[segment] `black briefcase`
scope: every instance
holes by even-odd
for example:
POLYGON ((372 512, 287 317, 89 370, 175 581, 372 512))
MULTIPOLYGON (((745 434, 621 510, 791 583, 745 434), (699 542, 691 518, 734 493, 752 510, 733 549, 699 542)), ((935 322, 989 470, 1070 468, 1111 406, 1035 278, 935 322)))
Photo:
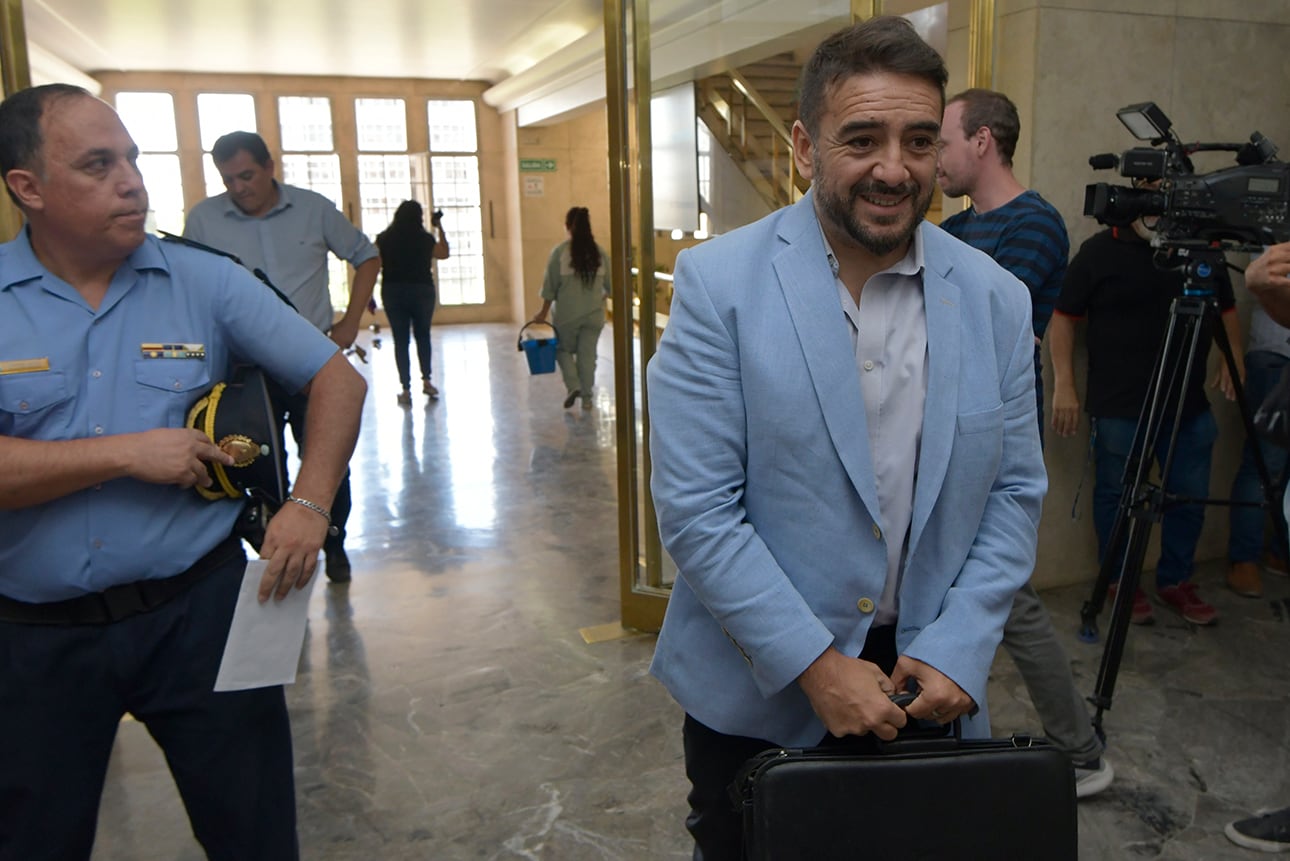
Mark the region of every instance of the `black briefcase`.
POLYGON ((824 861, 870 859, 877 861, 1034 861, 1077 861, 1075 774, 1070 760, 1045 740, 1019 736, 1008 739, 963 740, 956 734, 940 738, 885 742, 877 754, 848 753, 845 747, 769 750, 747 762, 733 788, 743 808, 745 849, 748 861, 824 861))

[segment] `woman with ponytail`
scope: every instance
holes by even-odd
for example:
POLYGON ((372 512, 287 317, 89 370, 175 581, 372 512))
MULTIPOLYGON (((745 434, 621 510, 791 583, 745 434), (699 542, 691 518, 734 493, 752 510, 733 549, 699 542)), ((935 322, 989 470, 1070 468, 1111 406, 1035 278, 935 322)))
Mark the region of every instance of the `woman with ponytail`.
POLYGON ((567 409, 581 396, 584 411, 592 408, 597 342, 605 322, 604 301, 610 290, 610 269, 607 255, 595 241, 591 229, 588 210, 584 207, 572 207, 566 215, 565 224, 570 238, 553 249, 548 262, 541 294, 543 305, 533 321, 545 323, 554 303, 555 309, 551 324, 556 330, 558 342, 556 355, 567 392, 563 405, 567 409))

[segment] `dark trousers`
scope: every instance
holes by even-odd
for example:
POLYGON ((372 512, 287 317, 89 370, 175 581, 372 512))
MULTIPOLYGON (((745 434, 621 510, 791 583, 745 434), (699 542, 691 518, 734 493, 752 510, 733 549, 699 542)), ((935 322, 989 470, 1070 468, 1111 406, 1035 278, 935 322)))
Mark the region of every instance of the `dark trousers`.
MULTIPOLYGON (((347 469, 339 485, 330 510, 331 522, 338 530, 338 534, 334 536, 328 534, 324 541, 324 550, 329 552, 343 548, 346 531, 346 525, 352 506, 352 497, 350 483, 350 475, 347 469)), ((307 417, 308 397, 299 394, 285 396, 284 401, 286 420, 302 458, 306 443, 305 434, 307 417)))
POLYGON ((127 712, 143 723, 164 752, 196 836, 212 861, 289 861, 298 857, 291 735, 282 686, 221 694, 212 692, 245 563, 239 552, 187 591, 153 611, 105 625, 53 626, 0 623, 0 861, 85 861, 90 857, 103 783, 119 720, 127 712))
MULTIPOLYGON (((1285 494, 1287 451, 1265 440, 1247 438, 1244 444, 1239 469, 1234 479, 1230 496, 1233 502, 1262 503, 1264 499, 1262 486, 1254 457, 1254 447, 1258 447, 1275 488, 1274 496, 1279 502, 1285 494)), ((1280 505, 1271 512, 1259 507, 1233 506, 1230 510, 1230 525, 1228 559, 1233 562, 1258 562, 1266 546, 1276 557, 1287 559, 1287 548, 1274 539, 1264 539, 1269 517, 1281 517, 1280 505)), ((1290 359, 1279 354, 1261 350, 1247 353, 1245 357, 1246 376, 1244 392, 1251 415, 1257 411, 1269 392, 1275 387, 1290 359)))
MULTIPOLYGON (((742 813, 735 806, 728 790, 741 767, 752 757, 768 749, 782 746, 769 740, 723 734, 707 727, 686 713, 683 726, 683 742, 686 772, 692 788, 687 798, 691 811, 686 820, 686 827, 695 840, 694 861, 740 861, 744 858, 742 813)), ((861 658, 876 664, 890 676, 897 658, 893 625, 870 630, 861 658)), ((819 745, 824 746, 846 742, 848 749, 859 752, 876 751, 873 735, 842 740, 826 733, 819 745)))
POLYGON ((409 335, 415 340, 420 371, 422 380, 430 380, 432 365, 432 348, 430 336, 430 329, 436 304, 434 284, 418 284, 402 282, 395 282, 383 285, 382 300, 393 337, 396 366, 402 389, 409 390, 411 381, 410 366, 409 335))
MULTIPOLYGON (((1127 530, 1122 531, 1120 543, 1114 550, 1108 546, 1124 488, 1125 469, 1136 433, 1137 419, 1096 417, 1093 423, 1093 442, 1095 465, 1093 520, 1098 543, 1098 558, 1101 563, 1111 552, 1117 581, 1126 548, 1127 530)), ((1217 425, 1211 412, 1207 408, 1203 413, 1182 420, 1170 472, 1163 481, 1165 491, 1179 498, 1203 501, 1209 494, 1212 450, 1217 436, 1217 425)), ((1192 579, 1195 554, 1206 510, 1202 503, 1169 505, 1162 515, 1160 531, 1160 555, 1156 570, 1156 588, 1175 586, 1192 579)), ((1163 467, 1173 422, 1170 418, 1164 422, 1153 452, 1144 453, 1145 457, 1154 459, 1158 469, 1163 467)))

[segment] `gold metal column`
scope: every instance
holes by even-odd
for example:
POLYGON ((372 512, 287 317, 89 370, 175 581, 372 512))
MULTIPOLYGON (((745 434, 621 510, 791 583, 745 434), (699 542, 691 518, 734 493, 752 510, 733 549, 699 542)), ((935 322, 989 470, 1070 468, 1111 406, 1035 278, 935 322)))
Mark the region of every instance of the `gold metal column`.
POLYGON ((645 405, 643 368, 654 348, 654 303, 651 289, 641 289, 641 362, 636 361, 635 291, 632 273, 633 223, 639 225, 641 258, 642 284, 653 285, 653 253, 652 197, 643 190, 651 187, 648 91, 650 82, 647 0, 604 0, 606 89, 609 148, 614 365, 615 373, 618 513, 621 623, 624 627, 653 631, 660 627, 668 596, 663 588, 656 522, 648 496, 647 447, 637 434, 638 421, 644 427, 635 399, 639 388, 645 405), (636 123, 639 166, 636 207, 632 200, 632 153, 629 116, 636 123), (631 104, 628 90, 629 44, 635 57, 636 100, 631 104))
POLYGON ((645 384, 644 369, 657 350, 657 317, 658 283, 656 279, 655 226, 653 207, 652 142, 652 74, 649 0, 633 0, 634 15, 633 40, 634 90, 637 136, 639 255, 638 269, 640 274, 638 333, 640 348, 641 433, 639 457, 643 512, 641 539, 644 559, 644 587, 662 589, 662 552, 655 511, 648 485, 651 469, 649 446, 650 430, 648 403, 648 389, 645 384))
MULTIPOLYGON (((3 97, 31 86, 29 63, 23 15, 22 0, 0 0, 0 83, 3 87, 3 97)), ((7 241, 17 234, 22 224, 21 215, 5 193, 0 204, 0 241, 7 241)))
POLYGON ((882 0, 851 0, 850 4, 851 18, 852 23, 858 23, 883 14, 882 7, 882 0))
POLYGON ((971 0, 969 28, 969 52, 968 87, 989 88, 993 87, 995 14, 995 0, 971 0))

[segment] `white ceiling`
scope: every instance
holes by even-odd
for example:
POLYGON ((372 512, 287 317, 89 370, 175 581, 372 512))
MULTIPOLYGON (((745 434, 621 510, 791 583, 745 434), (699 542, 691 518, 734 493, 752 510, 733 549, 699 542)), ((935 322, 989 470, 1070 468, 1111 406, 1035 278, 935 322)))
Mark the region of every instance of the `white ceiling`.
POLYGON ((494 83, 525 69, 603 25, 602 0, 293 0, 22 0, 28 40, 82 71, 108 70, 264 73, 487 80, 494 83))
MULTIPOLYGON (((175 71, 481 80, 494 85, 484 98, 500 110, 519 109, 521 125, 540 122, 604 97, 603 0, 193 0, 22 0, 34 81, 77 80, 74 75, 99 71, 175 71)), ((803 38, 831 30, 847 20, 849 0, 650 0, 652 68, 655 79, 670 83, 791 48, 803 38)))

